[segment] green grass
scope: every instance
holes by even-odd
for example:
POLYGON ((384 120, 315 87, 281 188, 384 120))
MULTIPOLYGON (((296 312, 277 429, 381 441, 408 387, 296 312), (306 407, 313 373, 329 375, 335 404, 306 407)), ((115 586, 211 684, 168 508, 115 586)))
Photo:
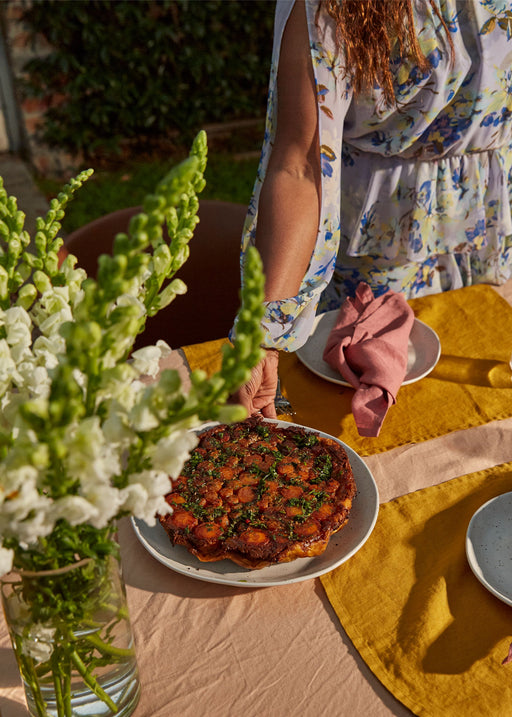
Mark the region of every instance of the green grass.
MULTIPOLYGON (((116 210, 140 204, 146 195, 152 191, 160 180, 178 160, 173 159, 166 162, 134 162, 114 171, 98 171, 80 188, 66 210, 66 215, 62 223, 64 232, 69 233, 97 218, 116 210)), ((247 205, 250 199, 258 165, 258 158, 236 159, 228 154, 210 154, 205 175, 206 185, 200 198, 235 202, 247 205)), ((57 195, 63 185, 53 180, 40 178, 38 182, 39 188, 49 199, 57 195)))

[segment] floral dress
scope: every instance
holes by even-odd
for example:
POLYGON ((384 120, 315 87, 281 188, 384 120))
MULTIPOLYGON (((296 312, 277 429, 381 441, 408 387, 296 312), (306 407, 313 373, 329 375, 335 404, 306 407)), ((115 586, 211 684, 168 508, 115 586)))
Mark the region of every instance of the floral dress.
MULTIPOLYGON (((482 282, 502 284, 512 275, 512 0, 434 0, 449 30, 454 49, 453 54, 444 28, 427 0, 413 0, 415 23, 421 48, 432 66, 425 74, 414 64, 392 59, 397 106, 387 108, 379 88, 355 99, 348 81, 343 76, 341 54, 336 52, 333 20, 323 12, 317 17, 318 0, 306 0, 309 38, 316 85, 319 120, 322 204, 315 250, 297 296, 266 303, 264 345, 294 351, 307 340, 316 313, 337 308, 362 280, 368 283, 377 296, 390 288, 411 298, 482 282)), ((264 144, 258 174, 243 233, 241 255, 255 239, 259 196, 275 134, 277 101, 276 78, 282 34, 294 0, 277 0, 274 44, 264 144)))

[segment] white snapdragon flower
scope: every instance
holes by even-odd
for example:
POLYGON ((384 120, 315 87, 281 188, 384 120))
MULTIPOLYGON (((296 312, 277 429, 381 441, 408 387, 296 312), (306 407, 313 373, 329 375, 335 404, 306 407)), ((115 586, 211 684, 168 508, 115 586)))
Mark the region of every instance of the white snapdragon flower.
POLYGON ((10 348, 11 355, 13 359, 17 364, 25 358, 31 355, 30 347, 32 342, 32 323, 29 315, 22 307, 16 306, 8 309, 5 313, 5 320, 6 340, 10 348))
POLYGON ((10 329, 20 326, 30 329, 32 325, 32 321, 28 312, 23 308, 19 306, 12 306, 0 314, 0 324, 5 324, 8 333, 10 329))
POLYGON ((156 345, 144 347, 132 353, 132 357, 134 367, 140 375, 148 376, 155 378, 158 374, 160 370, 160 364, 161 360, 170 354, 171 350, 167 343, 163 340, 159 340, 156 345))
POLYGON ((23 547, 36 543, 41 537, 45 537, 51 534, 55 526, 56 518, 53 512, 53 503, 50 499, 41 497, 40 506, 36 513, 31 513, 30 517, 16 524, 15 536, 23 547))
POLYGON ((100 512, 94 504, 82 496, 74 495, 70 495, 62 498, 55 502, 54 509, 55 520, 63 518, 67 520, 70 525, 76 525, 85 523, 99 518, 100 512))
POLYGON ((51 314, 40 323, 39 327, 43 335, 50 336, 53 334, 57 334, 63 323, 74 320, 73 319, 72 313, 69 307, 66 308, 51 314))
POLYGON ((134 430, 139 431, 146 432, 158 427, 160 424, 159 418, 153 412, 151 404, 149 400, 145 400, 138 403, 133 407, 129 414, 130 421, 133 426, 134 430))
POLYGON ((50 337, 42 336, 37 337, 34 342, 33 349, 34 356, 48 369, 55 368, 58 363, 58 356, 65 352, 65 339, 59 334, 54 334, 50 337))
POLYGON ((36 397, 46 398, 49 393, 51 385, 50 378, 46 367, 34 365, 34 362, 28 361, 23 361, 18 367, 23 383, 23 388, 36 397))
POLYGON ((112 403, 109 407, 109 414, 107 418, 103 423, 102 428, 105 438, 109 443, 125 447, 128 447, 134 438, 134 434, 128 425, 124 412, 114 410, 114 406, 112 403))
POLYGON ((20 406, 26 402, 27 398, 26 393, 21 391, 14 393, 5 393, 0 402, 0 426, 4 433, 12 432, 12 438, 16 438, 14 426, 19 420, 19 412, 20 406))
POLYGON ((17 369, 16 364, 11 355, 10 348, 6 340, 7 339, 0 339, 0 394, 3 394, 10 387, 12 383, 22 383, 22 378, 17 369))
POLYGON ((16 468, 9 468, 4 461, 0 465, 0 505, 5 501, 9 501, 14 507, 8 509, 12 513, 17 511, 17 504, 12 502, 19 499, 20 491, 25 490, 28 496, 32 490, 36 490, 37 482, 39 474, 36 468, 32 465, 24 464, 16 468))
POLYGON ((138 309, 140 318, 146 314, 146 308, 143 302, 134 295, 125 293, 120 295, 114 305, 121 307, 126 306, 134 306, 138 309))
POLYGON ((87 278, 87 274, 85 270, 79 267, 73 268, 72 264, 74 259, 76 264, 76 257, 69 255, 68 257, 61 266, 61 271, 64 275, 65 279, 65 285, 68 290, 70 304, 74 307, 75 306, 82 301, 84 293, 81 287, 83 282, 87 278))
POLYGON ((71 319, 71 311, 69 305, 69 290, 67 286, 53 287, 45 291, 37 302, 32 306, 31 312, 34 322, 41 327, 47 321, 49 317, 54 316, 64 321, 71 319))
MULTIPOLYGON (((39 471, 33 466, 26 464, 20 465, 16 468, 8 468, 3 463, 0 467, 0 535, 7 536, 15 536, 21 543, 26 545, 36 542, 39 538, 49 535, 54 528, 56 520, 64 516, 59 512, 55 502, 50 498, 38 490, 39 471)), ((34 459, 44 468, 48 462, 48 455, 44 445, 35 444, 33 453, 34 459)), ((27 442, 25 441, 19 450, 20 454, 27 451, 27 442)), ((10 455, 14 462, 18 462, 14 452, 10 455)))
POLYGON ((68 306, 70 302, 69 297, 69 288, 66 284, 62 286, 53 286, 51 293, 51 302, 50 306, 56 307, 51 309, 52 310, 61 309, 64 305, 68 306))
POLYGON ((10 572, 12 568, 14 555, 14 551, 10 549, 7 549, 0 545, 0 578, 4 575, 10 572))
POLYGON ((82 482, 81 489, 82 497, 89 503, 91 511, 91 516, 88 520, 88 523, 99 529, 106 527, 113 518, 118 514, 123 502, 122 492, 110 485, 97 481, 92 481, 82 482))
POLYGON ((101 377, 101 383, 97 393, 97 402, 106 402, 114 408, 109 408, 109 411, 118 412, 126 412, 130 410, 138 400, 139 391, 143 389, 144 385, 137 379, 137 373, 132 364, 126 363, 104 371, 101 377))
POLYGON ((168 475, 162 472, 153 470, 147 470, 130 476, 129 485, 122 490, 123 500, 122 509, 128 511, 134 516, 143 520, 149 525, 154 525, 156 521, 156 513, 164 515, 173 511, 163 496, 172 490, 172 485, 168 475))
POLYGON ((189 458, 191 450, 198 444, 198 438, 195 433, 186 429, 182 429, 160 439, 151 449, 150 454, 152 465, 156 470, 164 471, 172 478, 177 478, 185 462, 189 458))
POLYGON ((77 368, 72 369, 72 375, 77 384, 82 390, 85 394, 87 387, 87 376, 77 368))
POLYGON ((35 623, 30 626, 30 631, 28 635, 23 635, 22 644, 22 653, 33 659, 37 663, 45 662, 50 659, 54 649, 53 642, 56 628, 47 626, 42 623, 35 623))
POLYGON ((84 419, 66 440, 67 453, 65 462, 68 475, 76 478, 80 482, 79 494, 85 503, 75 502, 73 508, 89 515, 87 522, 98 528, 104 528, 111 519, 117 515, 122 501, 120 491, 111 485, 111 479, 121 472, 120 446, 106 441, 97 415, 84 419))
POLYGON ((100 425, 99 416, 92 416, 83 420, 66 439, 67 455, 65 461, 69 474, 82 482, 95 481, 104 482, 109 481, 111 477, 118 474, 120 470, 120 462, 116 447, 106 442, 100 425))
MULTIPOLYGON (((3 513, 14 523, 18 524, 29 519, 35 513, 45 512, 48 508, 49 499, 38 492, 36 482, 34 481, 28 481, 25 483, 18 483, 18 488, 6 495, 2 505, 3 513)), ((28 471, 23 472, 28 473, 28 471)))

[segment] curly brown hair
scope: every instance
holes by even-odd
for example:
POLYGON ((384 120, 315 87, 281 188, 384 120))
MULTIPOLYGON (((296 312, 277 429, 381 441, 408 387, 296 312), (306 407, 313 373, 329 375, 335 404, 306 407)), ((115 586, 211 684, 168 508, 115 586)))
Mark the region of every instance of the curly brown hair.
MULTIPOLYGON (((412 60, 422 72, 427 72, 431 65, 422 51, 417 38, 412 9, 412 0, 322 0, 319 7, 319 13, 323 6, 336 23, 336 41, 339 48, 343 48, 345 71, 351 79, 355 94, 359 94, 377 84, 382 88, 385 101, 389 104, 395 103, 392 73, 390 69, 390 58, 394 43, 398 41, 401 57, 412 60)), ((453 54, 453 44, 447 26, 433 0, 428 1, 444 28, 453 54)))

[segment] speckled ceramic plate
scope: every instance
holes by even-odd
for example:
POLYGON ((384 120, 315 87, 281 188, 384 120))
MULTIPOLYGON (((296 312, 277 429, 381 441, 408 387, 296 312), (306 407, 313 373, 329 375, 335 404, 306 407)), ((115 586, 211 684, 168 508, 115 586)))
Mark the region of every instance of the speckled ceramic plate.
MULTIPOLYGON (((257 570, 252 570, 241 567, 229 560, 213 562, 201 562, 181 545, 173 546, 167 534, 161 525, 149 526, 143 521, 132 518, 132 524, 139 541, 153 557, 167 567, 177 572, 199 580, 250 588, 275 586, 298 582, 314 578, 332 570, 347 560, 359 550, 369 537, 376 523, 379 507, 379 498, 377 486, 370 471, 362 459, 347 445, 335 438, 328 436, 342 445, 346 450, 353 472, 357 490, 348 522, 340 531, 332 536, 324 553, 313 558, 300 558, 290 562, 270 566, 257 570)), ((279 421, 271 421, 285 427, 295 424, 279 421)), ((329 435, 320 431, 314 431, 320 435, 329 435)))
MULTIPOLYGON (((351 385, 343 377, 322 358, 324 349, 329 335, 334 326, 339 310, 335 310, 320 315, 316 317, 313 330, 308 340, 301 348, 296 351, 296 355, 303 364, 312 372, 325 380, 345 386, 351 385)), ((415 382, 428 375, 438 362, 441 352, 440 341, 435 331, 430 327, 416 318, 409 337, 407 370, 403 385, 415 382)))
POLYGON ((512 492, 507 492, 490 500, 480 507, 473 516, 469 524, 466 537, 466 552, 469 564, 477 579, 494 595, 509 605, 512 605, 512 492))

